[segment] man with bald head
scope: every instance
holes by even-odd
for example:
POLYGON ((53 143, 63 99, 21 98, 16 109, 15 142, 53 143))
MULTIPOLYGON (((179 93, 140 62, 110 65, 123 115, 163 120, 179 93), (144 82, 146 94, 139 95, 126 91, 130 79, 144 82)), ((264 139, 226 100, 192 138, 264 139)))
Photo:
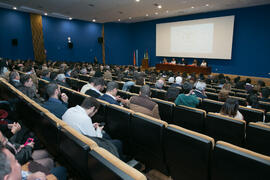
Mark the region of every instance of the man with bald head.
POLYGON ((158 104, 152 101, 150 97, 151 94, 150 87, 151 86, 145 85, 141 87, 140 91, 139 96, 132 96, 130 99, 130 103, 129 105, 130 109, 136 112, 138 112, 151 116, 155 118, 160 119, 158 104))

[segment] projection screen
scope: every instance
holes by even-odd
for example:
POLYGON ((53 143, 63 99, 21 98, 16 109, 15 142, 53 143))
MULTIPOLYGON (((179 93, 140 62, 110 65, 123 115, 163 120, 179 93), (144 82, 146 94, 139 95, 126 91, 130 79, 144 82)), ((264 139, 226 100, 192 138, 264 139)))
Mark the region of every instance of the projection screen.
POLYGON ((156 56, 175 57, 185 57, 200 58, 221 59, 225 59, 230 60, 232 52, 233 33, 234 23, 234 16, 224 16, 226 17, 209 18, 196 20, 157 24, 156 27, 156 56))

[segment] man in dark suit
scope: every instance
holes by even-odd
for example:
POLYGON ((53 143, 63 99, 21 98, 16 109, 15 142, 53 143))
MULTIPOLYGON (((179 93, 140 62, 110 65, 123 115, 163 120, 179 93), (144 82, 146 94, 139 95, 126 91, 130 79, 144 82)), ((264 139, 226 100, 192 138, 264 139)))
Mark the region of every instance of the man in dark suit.
POLYGON ((107 86, 107 90, 105 94, 98 99, 100 99, 105 101, 111 104, 113 104, 120 105, 119 101, 121 101, 121 98, 117 97, 117 93, 118 85, 116 82, 112 81, 108 83, 107 86))
POLYGON ((66 94, 65 93, 61 93, 59 86, 55 83, 50 83, 49 85, 48 83, 46 90, 49 97, 48 101, 46 101, 43 105, 43 107, 47 109, 56 116, 60 119, 62 119, 63 114, 66 112, 68 105, 68 98, 66 94), (60 99, 61 97, 61 101, 60 99))
POLYGON ((100 93, 103 91, 105 84, 105 83, 103 78, 95 78, 94 81, 94 86, 85 92, 85 94, 89 95, 93 97, 98 98, 104 94, 100 93))

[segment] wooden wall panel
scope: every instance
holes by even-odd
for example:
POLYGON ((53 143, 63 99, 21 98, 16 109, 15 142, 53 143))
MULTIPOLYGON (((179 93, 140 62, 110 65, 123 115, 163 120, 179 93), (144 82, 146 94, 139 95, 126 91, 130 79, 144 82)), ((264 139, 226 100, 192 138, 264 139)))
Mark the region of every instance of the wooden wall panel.
POLYGON ((43 33, 42 16, 37 14, 30 14, 31 26, 32 33, 33 49, 34 53, 35 61, 42 63, 46 61, 46 57, 44 43, 43 33))

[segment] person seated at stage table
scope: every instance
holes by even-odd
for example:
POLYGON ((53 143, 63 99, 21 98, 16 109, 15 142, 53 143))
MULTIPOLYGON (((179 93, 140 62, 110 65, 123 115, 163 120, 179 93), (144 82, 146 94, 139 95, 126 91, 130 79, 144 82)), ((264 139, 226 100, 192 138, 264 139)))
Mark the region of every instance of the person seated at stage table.
POLYGON ((204 60, 203 60, 200 66, 203 67, 207 67, 207 62, 204 60))
POLYGON ((166 58, 164 58, 163 61, 164 64, 168 63, 166 58))
POLYGON ((198 62, 195 58, 193 62, 191 65, 192 66, 198 66, 198 62))
POLYGON ((171 64, 176 64, 176 62, 175 58, 172 58, 171 64))
POLYGON ((182 58, 181 63, 181 65, 187 65, 188 64, 184 58, 182 58))

